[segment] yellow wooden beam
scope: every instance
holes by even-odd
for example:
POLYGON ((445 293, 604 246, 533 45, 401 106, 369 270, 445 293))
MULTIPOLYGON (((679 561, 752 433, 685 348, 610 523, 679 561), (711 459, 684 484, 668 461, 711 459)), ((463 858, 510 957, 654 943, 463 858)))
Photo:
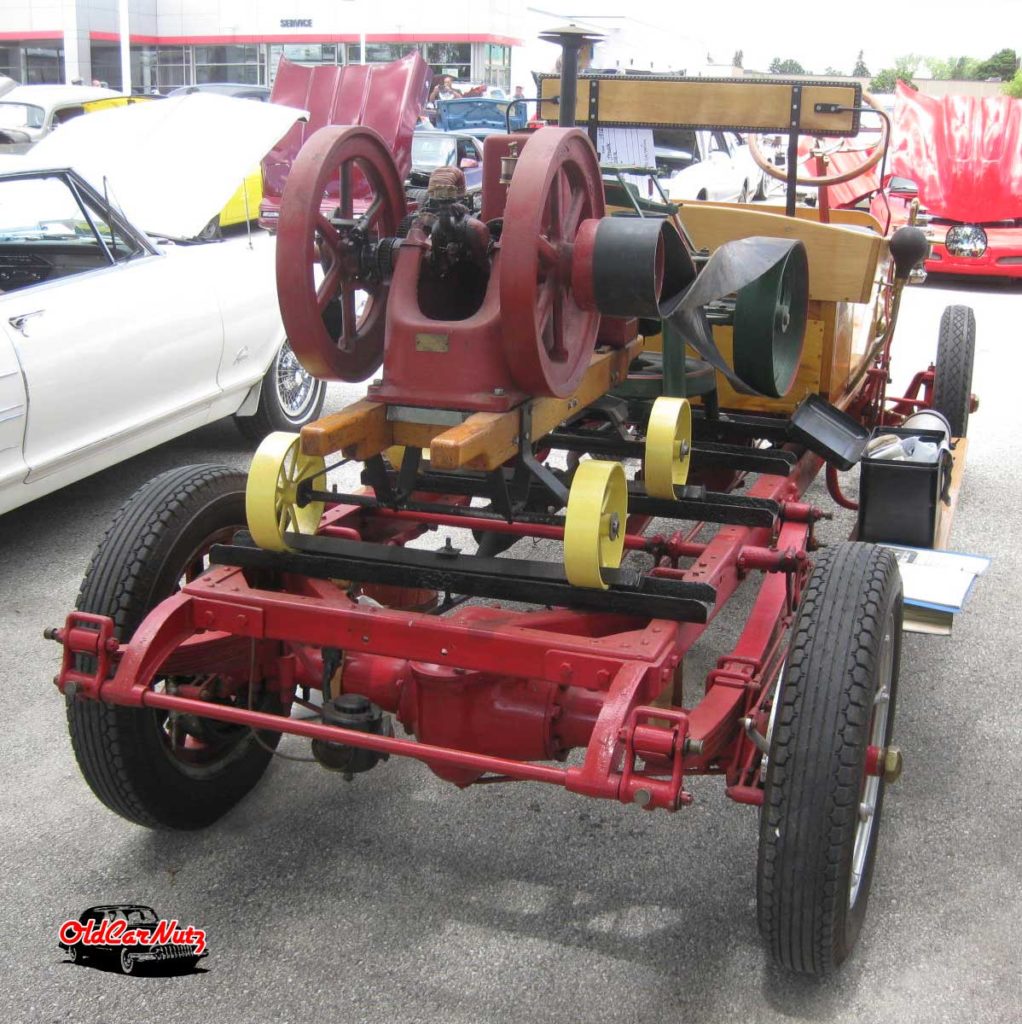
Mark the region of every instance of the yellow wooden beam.
MULTIPOLYGON (((582 127, 588 123, 591 90, 597 81, 597 123, 602 126, 693 127, 720 127, 743 131, 773 133, 790 131, 792 108, 792 82, 780 83, 765 79, 706 80, 701 78, 616 76, 583 76, 578 82, 575 122, 582 127)), ((802 82, 800 131, 805 134, 820 134, 851 137, 858 133, 858 115, 848 110, 837 112, 816 112, 817 103, 847 108, 861 105, 861 94, 854 85, 802 82)), ((540 76, 539 117, 544 120, 557 121, 559 107, 552 100, 560 94, 560 79, 556 76, 540 76)))

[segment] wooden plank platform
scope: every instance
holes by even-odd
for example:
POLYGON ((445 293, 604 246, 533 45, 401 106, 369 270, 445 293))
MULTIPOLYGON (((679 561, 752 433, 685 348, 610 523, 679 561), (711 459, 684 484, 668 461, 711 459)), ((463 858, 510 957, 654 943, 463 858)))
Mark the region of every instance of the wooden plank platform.
MULTIPOLYGON (((496 468, 516 455, 522 422, 522 406, 502 413, 476 412, 455 426, 425 422, 389 421, 385 404, 364 399, 302 428, 301 443, 304 454, 326 457, 336 453, 362 461, 394 445, 429 447, 432 468, 449 471, 465 468, 487 471, 496 468)), ((577 411, 595 402, 626 377, 629 365, 641 349, 642 340, 639 336, 624 348, 595 352, 578 388, 570 397, 561 399, 546 397, 532 400, 530 408, 531 439, 536 440, 553 430, 577 411)))
POLYGON ((946 505, 941 502, 938 507, 938 511, 934 542, 934 549, 948 549, 951 527, 963 480, 968 449, 968 438, 959 438, 954 441, 955 446, 952 453, 953 461, 949 491, 950 504, 946 505))

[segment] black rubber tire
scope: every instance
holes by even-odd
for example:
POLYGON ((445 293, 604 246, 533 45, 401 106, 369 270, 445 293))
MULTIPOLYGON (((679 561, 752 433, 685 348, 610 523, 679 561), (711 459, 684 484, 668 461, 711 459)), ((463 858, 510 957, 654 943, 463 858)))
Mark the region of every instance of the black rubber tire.
POLYGON ((209 242, 222 240, 222 231, 219 213, 212 217, 202 230, 197 237, 198 241, 209 242))
MULTIPOLYGON (((209 825, 235 806, 258 782, 266 768, 280 733, 260 733, 262 747, 250 731, 238 727, 236 737, 226 736, 224 754, 200 770, 182 765, 168 750, 163 738, 161 713, 153 709, 135 709, 74 697, 66 699, 67 722, 75 756, 87 783, 102 802, 125 819, 150 828, 195 829, 209 825)), ((118 638, 130 637, 148 611, 178 589, 180 577, 211 538, 226 537, 245 522, 245 475, 224 466, 189 466, 168 471, 146 484, 119 509, 94 555, 82 583, 77 600, 77 609, 113 617, 118 638)), ((279 711, 278 700, 256 701, 260 710, 279 711)))
POLYGON ((875 545, 845 542, 822 553, 806 585, 789 646, 784 673, 775 700, 779 702, 771 736, 760 825, 757 894, 759 926, 775 960, 787 970, 824 976, 843 962, 855 944, 866 911, 881 819, 884 784, 880 779, 871 830, 866 835, 862 873, 854 905, 850 906, 853 856, 865 777, 865 761, 876 695, 886 684, 889 699, 883 746, 890 742, 894 717, 902 623, 902 586, 893 553, 875 545), (880 679, 890 654, 890 680, 880 679))
POLYGON ((971 307, 961 305, 947 306, 942 313, 939 331, 932 406, 947 418, 954 437, 966 437, 970 410, 976 333, 975 316, 971 307))
MULTIPOLYGON (((280 391, 278 372, 282 360, 291 359, 300 367, 286 340, 275 356, 265 374, 261 385, 259 403, 256 413, 250 416, 235 416, 234 420, 241 433, 250 440, 261 441, 270 433, 277 431, 298 432, 304 425, 317 419, 321 414, 326 392, 326 381, 312 377, 312 391, 299 410, 292 413, 283 404, 285 400, 280 391)), ((301 368, 300 372, 308 376, 307 371, 301 368)))

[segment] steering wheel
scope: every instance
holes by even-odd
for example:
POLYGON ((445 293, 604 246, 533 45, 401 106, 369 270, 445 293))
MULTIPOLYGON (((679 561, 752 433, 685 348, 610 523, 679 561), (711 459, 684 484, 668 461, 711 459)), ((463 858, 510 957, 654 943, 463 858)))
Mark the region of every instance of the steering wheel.
MULTIPOLYGON (((862 98, 864 103, 883 115, 881 119, 882 123, 881 135, 874 151, 856 166, 839 174, 819 176, 799 176, 795 178, 796 183, 804 186, 825 187, 844 183, 860 176, 872 168, 882 159, 889 140, 889 120, 879 102, 870 93, 863 93, 862 98)), ((768 161, 761 150, 758 135, 750 135, 748 141, 750 154, 757 166, 771 177, 785 182, 789 180, 787 174, 768 161)), ((839 151, 850 140, 842 139, 837 145, 822 152, 825 156, 839 151)))

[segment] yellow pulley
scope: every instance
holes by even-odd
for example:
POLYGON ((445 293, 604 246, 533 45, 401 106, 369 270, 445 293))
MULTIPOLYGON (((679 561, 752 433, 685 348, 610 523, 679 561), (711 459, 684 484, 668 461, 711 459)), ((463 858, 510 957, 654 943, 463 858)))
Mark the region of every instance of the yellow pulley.
POLYGON ((644 483, 647 494, 652 497, 675 500, 675 487, 683 486, 687 481, 691 455, 692 433, 692 416, 690 403, 684 398, 661 396, 654 402, 647 426, 643 465, 644 483))
POLYGON ((623 555, 627 516, 627 481, 620 463, 587 459, 578 466, 569 492, 564 535, 564 562, 567 579, 574 586, 598 589, 608 589, 601 572, 603 568, 619 568, 623 555))
POLYGON ((317 487, 325 487, 325 464, 322 457, 305 455, 301 452, 300 435, 287 432, 273 432, 265 438, 255 453, 248 474, 246 489, 246 515, 249 531, 257 544, 264 549, 279 551, 289 550, 284 539, 285 532, 316 533, 324 508, 323 501, 312 501, 300 507, 296 501, 299 482, 318 477, 317 487))

